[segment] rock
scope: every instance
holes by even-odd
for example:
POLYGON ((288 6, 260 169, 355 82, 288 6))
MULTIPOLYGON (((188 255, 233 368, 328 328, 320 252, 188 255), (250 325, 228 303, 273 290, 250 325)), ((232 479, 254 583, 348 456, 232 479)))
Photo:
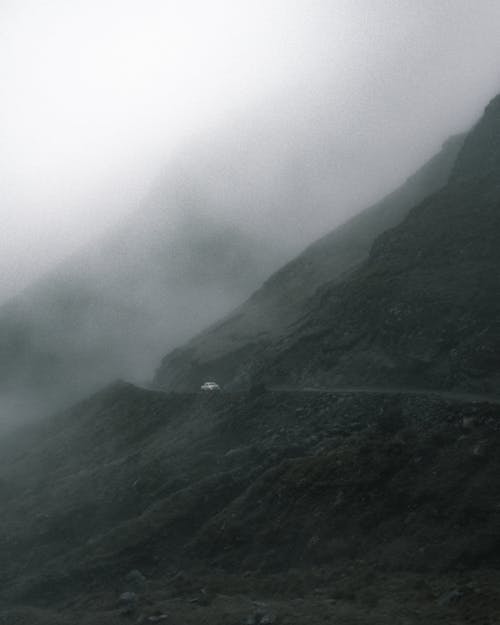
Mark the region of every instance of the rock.
POLYGON ((461 424, 463 429, 465 430, 469 430, 473 429, 475 425, 475 421, 474 417, 470 416, 465 416, 462 418, 462 422, 461 424))
POLYGON ((134 569, 129 572, 126 576, 125 580, 130 591, 140 592, 144 590, 146 586, 147 580, 145 576, 138 570, 134 569))
POLYGON ((168 618, 168 615, 163 613, 159 614, 150 616, 147 618, 147 622, 151 622, 151 623, 164 621, 165 620, 168 618))
POLYGON ((478 458, 482 458, 486 456, 486 442, 484 441, 480 441, 473 447, 472 451, 472 455, 478 458))
POLYGON ((233 448, 227 451, 224 455, 225 458, 230 461, 239 463, 251 456, 252 450, 250 446, 240 446, 242 447, 233 448))
POLYGON ((128 591, 121 594, 118 601, 120 605, 129 605, 133 603, 137 604, 138 600, 138 595, 134 592, 128 592, 128 591))
POLYGON ((450 605, 452 603, 454 603, 460 599, 462 595, 461 591, 457 589, 454 589, 441 595, 437 600, 437 604, 442 607, 450 605))
POLYGON ((202 606, 207 606, 211 604, 214 598, 214 594, 208 591, 208 590, 204 588, 200 590, 200 595, 189 600, 189 604, 190 603, 202 606))
POLYGON ((133 613, 136 609, 138 605, 138 595, 134 592, 127 592, 129 591, 123 593, 119 596, 118 603, 121 608, 120 614, 125 615, 129 615, 133 613))
POLYGON ((273 625, 276 621, 276 617, 273 613, 265 611, 259 610, 248 616, 242 621, 242 625, 273 625))

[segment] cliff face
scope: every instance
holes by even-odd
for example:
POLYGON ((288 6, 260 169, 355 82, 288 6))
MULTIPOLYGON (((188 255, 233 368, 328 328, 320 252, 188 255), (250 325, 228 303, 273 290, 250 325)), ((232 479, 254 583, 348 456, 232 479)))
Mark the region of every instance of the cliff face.
POLYGON ((452 138, 444 144, 442 151, 427 163, 398 190, 316 242, 271 277, 251 298, 222 321, 193 339, 183 347, 167 355, 156 375, 156 383, 164 388, 181 389, 196 388, 207 377, 214 377, 226 386, 247 385, 252 374, 272 354, 278 341, 292 331, 296 323, 308 310, 310 299, 318 288, 328 282, 339 283, 354 272, 367 257, 374 241, 382 232, 399 224, 414 206, 445 185, 465 137, 461 135, 452 138))
POLYGON ((486 108, 483 117, 466 139, 446 186, 413 209, 400 225, 377 238, 367 261, 351 276, 340 284, 327 284, 318 295, 308 302, 309 309, 301 324, 270 356, 259 372, 270 379, 298 382, 343 383, 368 383, 424 386, 442 388, 473 388, 496 392, 500 378, 500 248, 497 243, 500 232, 500 96, 486 108))

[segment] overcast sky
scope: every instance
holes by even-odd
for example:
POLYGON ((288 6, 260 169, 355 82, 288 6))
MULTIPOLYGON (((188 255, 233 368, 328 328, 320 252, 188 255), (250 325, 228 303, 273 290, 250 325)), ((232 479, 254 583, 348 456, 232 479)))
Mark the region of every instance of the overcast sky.
MULTIPOLYGON (((354 164, 339 193, 337 207, 339 221, 366 200, 388 190, 432 154, 448 135, 466 128, 477 119, 488 100, 500 90, 500 1, 494 0, 165 0, 0 0, 0 300, 15 292, 59 260, 138 207, 159 174, 175 164, 177 157, 200 143, 207 154, 207 137, 226 136, 249 119, 267 129, 277 122, 299 141, 309 135, 332 137, 354 164), (370 182, 359 192, 364 177, 370 182)), ((317 215, 317 228, 324 227, 325 215, 317 215)))

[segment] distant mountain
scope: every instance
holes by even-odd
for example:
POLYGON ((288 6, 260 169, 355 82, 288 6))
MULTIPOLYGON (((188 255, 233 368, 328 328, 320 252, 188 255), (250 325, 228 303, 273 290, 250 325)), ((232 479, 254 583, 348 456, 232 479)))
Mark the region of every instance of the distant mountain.
POLYGON ((283 250, 274 249, 262 238, 244 233, 222 219, 211 219, 195 209, 173 223, 168 214, 176 209, 166 204, 132 218, 111 235, 62 264, 53 272, 0 309, 0 421, 48 409, 74 399, 118 377, 137 380, 150 378, 155 365, 166 351, 227 312, 259 285, 283 260, 283 250))
POLYGON ((168 354, 156 374, 156 383, 161 387, 169 389, 194 389, 206 378, 213 377, 226 386, 247 386, 255 371, 260 371, 260 365, 274 356, 275 345, 288 336, 303 315, 307 314, 310 299, 320 286, 328 282, 339 283, 355 272, 359 265, 366 259, 377 236, 400 223, 413 207, 445 185, 465 137, 461 134, 447 141, 440 152, 411 177, 396 191, 313 244, 271 277, 250 299, 228 316, 190 341, 184 346, 168 354))

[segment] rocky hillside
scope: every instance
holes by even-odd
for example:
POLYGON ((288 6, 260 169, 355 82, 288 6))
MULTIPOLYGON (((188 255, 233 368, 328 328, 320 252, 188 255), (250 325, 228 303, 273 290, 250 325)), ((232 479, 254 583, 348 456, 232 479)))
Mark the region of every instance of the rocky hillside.
POLYGON ((500 250, 498 243, 500 228, 500 95, 489 104, 481 120, 465 140, 447 185, 411 211, 403 222, 377 239, 366 262, 352 275, 339 284, 329 283, 308 304, 308 311, 297 328, 256 367, 265 378, 299 384, 307 382, 338 384, 372 383, 376 384, 441 388, 471 388, 498 392, 500 377, 500 250))
POLYGON ((290 328, 307 310, 307 303, 318 287, 328 281, 340 282, 353 272, 368 255, 375 238, 383 232, 401 222, 412 208, 446 183, 465 136, 456 136, 447 141, 440 152, 407 181, 403 186, 384 199, 316 242, 276 273, 247 301, 228 316, 167 356, 157 372, 156 383, 163 388, 182 389, 197 388, 203 379, 212 376, 226 386, 248 385, 249 373, 277 340, 290 332, 290 328))
POLYGON ((498 405, 422 395, 287 393, 196 395, 144 391, 127 384, 116 384, 59 416, 0 441, 0 623, 80 623, 151 622, 165 613, 173 624, 302 623, 382 623, 392 620, 409 623, 468 623, 471 613, 485 622, 499 610, 498 571, 500 565, 497 490, 500 473, 498 447, 500 440, 498 405))
MULTIPOLYGON (((330 386, 341 385, 416 386, 422 388, 466 388, 496 392, 500 381, 500 281, 500 249, 497 243, 500 230, 500 95, 490 103, 480 121, 465 139, 446 185, 413 208, 400 224, 387 230, 376 239, 367 258, 357 267, 324 283, 301 307, 301 317, 276 339, 259 344, 259 337, 254 334, 239 352, 235 351, 229 366, 225 357, 199 357, 195 342, 167 357, 157 376, 158 382, 169 387, 193 385, 209 374, 231 385, 261 379, 272 385, 298 386, 315 384, 330 386)), ((280 281, 278 273, 273 281, 278 289, 280 281)), ((284 299, 292 291, 285 288, 284 299)))

